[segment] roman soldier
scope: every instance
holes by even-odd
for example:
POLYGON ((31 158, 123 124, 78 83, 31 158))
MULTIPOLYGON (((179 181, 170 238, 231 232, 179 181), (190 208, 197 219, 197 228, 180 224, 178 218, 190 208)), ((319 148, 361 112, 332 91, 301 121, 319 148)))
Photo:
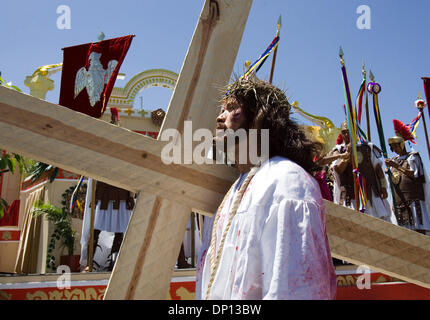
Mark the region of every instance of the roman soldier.
POLYGON ((397 155, 390 159, 386 159, 385 164, 392 169, 392 179, 394 187, 394 192, 393 196, 398 215, 397 219, 399 225, 419 232, 425 234, 430 231, 429 201, 426 201, 426 193, 428 196, 428 183, 426 183, 426 178, 422 160, 418 152, 409 152, 406 150, 405 141, 412 141, 413 137, 407 127, 400 121, 395 119, 393 120, 396 136, 388 139, 391 151, 395 152, 397 155))
MULTIPOLYGON (((382 169, 382 161, 380 160, 382 153, 380 149, 369 141, 358 145, 357 146, 358 169, 360 173, 365 179, 368 204, 365 210, 365 213, 392 223, 397 224, 393 213, 388 202, 387 184, 384 173, 382 169)), ((334 195, 334 202, 351 208, 355 210, 354 174, 353 176, 351 141, 349 134, 347 123, 343 122, 341 126, 341 130, 342 140, 336 145, 331 154, 336 155, 343 154, 344 156, 335 161, 331 167, 335 182, 334 195)))

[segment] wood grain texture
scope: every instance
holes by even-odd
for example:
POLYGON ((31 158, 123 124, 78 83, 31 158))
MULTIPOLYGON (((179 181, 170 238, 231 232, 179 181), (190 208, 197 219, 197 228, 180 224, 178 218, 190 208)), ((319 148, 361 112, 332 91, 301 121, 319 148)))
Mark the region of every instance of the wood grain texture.
MULTIPOLYGON (((220 96, 220 87, 228 84, 251 5, 252 0, 207 0, 204 5, 183 65, 159 135, 159 140, 166 129, 175 129, 179 131, 179 135, 184 136, 184 121, 191 120, 194 131, 201 128, 213 129, 218 111, 217 107, 220 96)), ((151 215, 146 212, 145 223, 138 222, 135 216, 140 214, 135 211, 124 244, 124 249, 120 256, 109 283, 105 299, 164 299, 167 295, 173 266, 178 256, 179 248, 184 236, 191 209, 208 214, 215 212, 216 207, 197 205, 169 196, 172 201, 153 199, 144 195, 145 204, 148 200, 152 209, 151 215), (143 264, 142 269, 136 266, 129 279, 130 265, 143 264), (145 238, 142 244, 138 237, 144 234, 145 238), (134 248, 139 248, 139 254, 134 248), (128 291, 123 292, 126 286, 128 291), (150 244, 147 237, 151 238, 150 244), (134 229, 141 225, 140 229, 134 229)), ((194 182, 213 188, 216 183, 217 192, 224 194, 238 174, 230 174, 226 180, 214 181, 207 171, 200 171, 194 182)), ((195 196, 197 201, 205 197, 202 191, 189 192, 183 188, 189 181, 184 178, 181 185, 176 186, 190 197, 195 196)), ((184 152, 191 152, 193 145, 182 145, 184 152)), ((174 169, 179 173, 185 167, 179 166, 174 169)), ((222 199, 222 195, 214 201, 218 205, 222 199)), ((193 178, 189 171, 187 179, 193 178)), ((215 174, 218 175, 219 166, 215 174)))
POLYGON ((212 212, 216 209, 224 194, 238 174, 236 170, 220 165, 179 165, 175 164, 167 165, 162 162, 161 151, 166 143, 133 132, 51 103, 46 102, 4 87, 0 87, 0 111, 3 115, 0 121, 0 146, 8 151, 17 153, 81 174, 92 177, 98 180, 135 192, 142 190, 185 203, 189 206, 207 212, 212 212))
POLYGON ((184 120, 192 120, 194 129, 205 128, 211 130, 215 128, 215 120, 219 111, 218 105, 222 96, 222 88, 228 84, 230 79, 250 9, 252 4, 252 0, 219 0, 215 1, 205 1, 204 5, 181 70, 176 87, 171 99, 166 118, 160 131, 170 128, 178 129, 183 134, 184 120))
POLYGON ((373 270, 382 272, 388 275, 425 287, 430 288, 430 237, 370 216, 326 201, 326 212, 327 230, 331 251, 333 256, 357 265, 366 265, 373 270))
POLYGON ((105 296, 106 300, 141 299, 165 299, 170 285, 170 281, 192 209, 179 203, 169 201, 153 195, 143 193, 139 197, 128 228, 109 282, 105 296))

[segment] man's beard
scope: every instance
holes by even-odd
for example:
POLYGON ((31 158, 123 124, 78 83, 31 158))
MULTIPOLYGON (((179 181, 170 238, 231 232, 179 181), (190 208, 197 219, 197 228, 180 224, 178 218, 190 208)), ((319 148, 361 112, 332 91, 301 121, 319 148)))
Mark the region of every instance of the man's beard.
POLYGON ((239 152, 240 144, 245 143, 247 146, 247 141, 248 135, 246 133, 246 137, 239 136, 239 138, 235 135, 238 130, 246 130, 242 127, 236 130, 229 129, 223 124, 217 124, 216 130, 216 134, 213 138, 213 145, 216 153, 225 155, 227 159, 230 163, 236 163, 236 153, 239 152), (235 142, 231 145, 231 141, 235 142), (230 145, 228 142, 230 141, 230 145))

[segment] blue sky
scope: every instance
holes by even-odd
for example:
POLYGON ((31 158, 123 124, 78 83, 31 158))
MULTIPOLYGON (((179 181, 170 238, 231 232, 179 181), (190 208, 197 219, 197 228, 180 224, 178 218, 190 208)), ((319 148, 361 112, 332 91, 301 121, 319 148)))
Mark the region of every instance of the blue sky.
MULTIPOLYGON (((241 73, 244 60, 254 61, 262 52, 274 37, 278 16, 282 14, 282 28, 273 83, 286 90, 291 101, 297 100, 308 113, 329 117, 338 127, 344 118, 342 107, 345 102, 338 52, 340 44, 344 51, 352 95, 356 96, 361 80, 361 66, 364 59, 367 70, 371 69, 382 88, 379 98, 386 139, 394 134, 392 119, 397 118, 408 124, 418 113, 413 104, 419 91, 424 96, 421 76, 430 76, 429 44, 428 40, 430 2, 421 0, 254 0, 246 26, 234 69, 235 73, 241 73), (359 30, 355 23, 360 16, 356 11, 361 4, 370 7, 371 30, 359 30)), ((162 68, 179 73, 203 4, 203 0, 189 0, 185 1, 163 0, 81 1, 52 0, 30 1, 17 0, 0 2, 0 17, 2 24, 0 31, 0 70, 4 79, 20 87, 25 92, 30 92, 23 82, 38 66, 62 62, 62 47, 96 41, 101 30, 105 33, 106 39, 129 34, 136 35, 120 71, 126 74, 126 80, 117 80, 116 86, 122 86, 134 75, 147 69, 162 68), (62 4, 71 8, 71 30, 61 30, 57 29, 57 8, 62 4)), ((171 92, 166 89, 153 89, 144 98, 144 107, 149 108, 158 105, 166 108, 171 92)), ((419 142, 415 148, 428 163, 422 122, 418 131, 419 142)), ((56 81, 56 89, 48 93, 47 100, 57 104, 60 84, 60 74, 51 77, 56 81)), ((264 80, 269 78, 271 58, 257 75, 264 80)), ((371 111, 372 140, 378 144, 374 119, 371 111)), ((310 124, 305 119, 297 116, 299 122, 310 124)), ((426 119, 429 127, 430 123, 426 108, 426 119)))

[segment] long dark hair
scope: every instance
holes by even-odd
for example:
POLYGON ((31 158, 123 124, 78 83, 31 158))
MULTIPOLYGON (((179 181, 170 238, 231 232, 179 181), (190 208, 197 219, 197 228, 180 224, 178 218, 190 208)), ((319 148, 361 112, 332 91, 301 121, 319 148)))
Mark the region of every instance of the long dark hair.
POLYGON ((248 124, 246 129, 269 129, 269 153, 270 157, 279 156, 285 157, 293 161, 310 173, 316 168, 313 158, 321 152, 321 145, 308 139, 304 132, 294 120, 290 118, 291 110, 291 106, 282 90, 267 82, 254 78, 255 79, 237 80, 227 88, 227 92, 224 96, 223 101, 234 99, 238 102, 245 114, 248 124))

